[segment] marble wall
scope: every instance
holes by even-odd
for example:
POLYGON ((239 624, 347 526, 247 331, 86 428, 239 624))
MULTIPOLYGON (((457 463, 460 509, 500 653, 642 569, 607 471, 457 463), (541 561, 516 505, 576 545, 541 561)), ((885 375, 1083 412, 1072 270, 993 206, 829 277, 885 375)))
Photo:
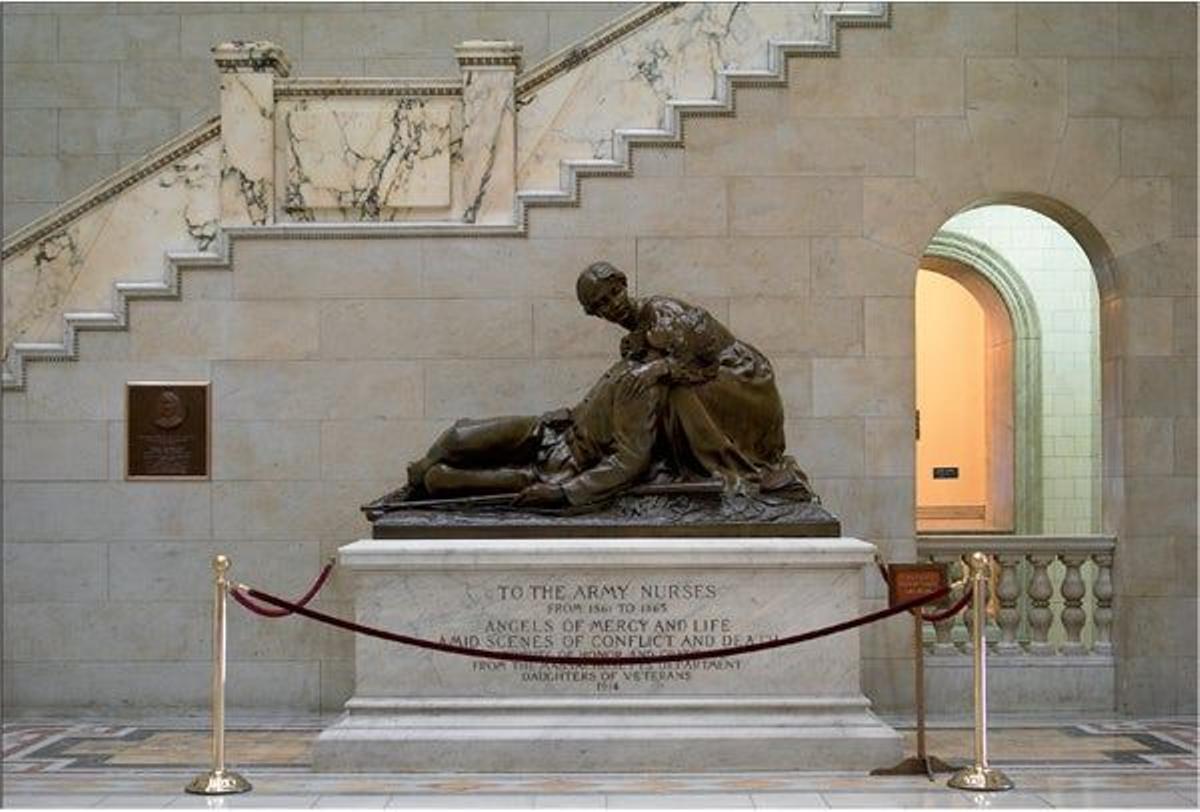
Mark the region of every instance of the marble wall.
MULTIPOLYGON (((579 207, 532 208, 525 237, 300 238, 277 232, 234 240, 232 269, 186 270, 182 300, 133 303, 130 332, 84 335, 79 363, 32 365, 25 392, 4 395, 4 697, 7 707, 80 704, 202 706, 207 700, 208 556, 231 554, 237 578, 286 594, 298 592, 337 547, 367 532, 356 506, 398 483, 406 461, 456 416, 532 411, 576 399, 616 351, 619 336, 608 325, 583 316, 573 298, 574 277, 585 264, 604 257, 626 270, 639 293, 669 293, 696 300, 775 360, 787 413, 789 445, 849 534, 873 541, 893 560, 913 557, 913 291, 918 260, 936 229, 961 208, 985 200, 1034 206, 1060 221, 1084 245, 1099 279, 1104 457, 1103 530, 1117 534, 1117 694, 1122 708, 1142 713, 1195 710, 1196 458, 1195 7, 1187 5, 1122 4, 1081 11, 1070 5, 900 5, 889 29, 843 31, 839 58, 791 60, 788 87, 738 90, 736 117, 689 120, 684 149, 638 149, 633 176, 585 179, 579 207), (152 484, 123 481, 124 381, 168 378, 213 380, 215 473, 209 482, 152 484)), ((336 709, 352 686, 349 638, 289 621, 269 624, 238 613, 231 624, 230 702, 236 706, 336 709)), ((908 624, 901 621, 863 631, 866 690, 883 709, 909 706, 908 624)), ((337 575, 319 605, 348 613, 346 583, 337 575)), ((882 605, 882 585, 871 577, 869 604, 882 605)))

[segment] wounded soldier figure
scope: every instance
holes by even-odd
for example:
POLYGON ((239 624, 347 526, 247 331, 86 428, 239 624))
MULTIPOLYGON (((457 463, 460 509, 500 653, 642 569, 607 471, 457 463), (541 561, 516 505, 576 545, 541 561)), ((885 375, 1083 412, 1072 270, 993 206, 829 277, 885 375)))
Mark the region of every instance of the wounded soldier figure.
POLYGON ((750 482, 761 490, 807 490, 807 477, 784 452, 783 411, 770 363, 757 349, 737 339, 706 310, 669 297, 629 298, 625 275, 607 263, 594 263, 579 276, 576 293, 585 312, 620 325, 629 331, 621 343, 621 359, 611 366, 576 406, 536 416, 515 416, 460 420, 435 441, 425 456, 409 465, 407 499, 516 493, 514 504, 527 507, 582 506, 602 502, 638 484, 719 481, 729 490, 750 482))

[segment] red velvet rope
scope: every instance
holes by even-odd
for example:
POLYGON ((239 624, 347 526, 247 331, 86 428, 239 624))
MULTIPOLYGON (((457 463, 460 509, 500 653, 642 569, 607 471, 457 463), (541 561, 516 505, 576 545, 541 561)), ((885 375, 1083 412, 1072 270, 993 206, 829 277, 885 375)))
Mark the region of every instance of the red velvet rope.
MULTIPOLYGON (((235 586, 231 591, 232 595, 237 602, 253 613, 261 616, 275 618, 287 616, 294 612, 290 609, 280 609, 258 604, 248 598, 235 586)), ((323 586, 328 578, 334 565, 333 560, 329 560, 307 592, 295 602, 296 606, 304 607, 313 599, 323 586)))
POLYGON ((960 599, 947 609, 929 614, 921 613, 921 617, 923 621, 934 623, 950 618, 960 612, 971 600, 973 593, 973 589, 967 589, 960 599))
POLYGON ((582 656, 548 655, 480 649, 413 637, 374 628, 312 610, 249 587, 248 593, 253 597, 294 613, 346 630, 389 641, 440 652, 493 660, 579 666, 615 666, 681 662, 719 658, 758 652, 791 645, 844 631, 914 609, 945 597, 950 590, 945 588, 894 606, 829 626, 784 638, 736 646, 682 653, 626 656, 582 656))

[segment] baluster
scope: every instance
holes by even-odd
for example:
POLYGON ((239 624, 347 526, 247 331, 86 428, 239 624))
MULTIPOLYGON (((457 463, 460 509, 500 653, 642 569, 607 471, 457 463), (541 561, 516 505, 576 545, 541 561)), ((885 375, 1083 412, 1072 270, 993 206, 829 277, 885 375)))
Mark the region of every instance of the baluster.
MULTIPOLYGON (((940 656, 958 654, 957 649, 953 641, 953 630, 957 617, 951 617, 933 623, 935 635, 935 639, 932 647, 931 654, 940 656)), ((948 597, 944 605, 948 606, 960 597, 960 591, 954 590, 948 597)), ((952 562, 942 562, 947 564, 950 580, 954 580, 956 576, 952 562)))
POLYGON ((1111 553, 1096 553, 1093 558, 1097 566, 1097 571, 1093 587, 1093 595, 1095 599, 1095 606, 1093 614, 1094 633, 1093 654, 1111 654, 1113 649, 1111 639, 1111 628, 1113 620, 1112 600, 1113 596, 1112 569, 1113 557, 1111 553))
MULTIPOLYGON (((965 632, 965 640, 962 642, 961 649, 970 655, 973 651, 974 629, 974 614, 969 603, 967 609, 960 614, 965 632)), ((963 573, 969 573, 970 569, 966 562, 966 558, 964 555, 961 565, 963 573)), ((986 614, 984 628, 981 632, 981 636, 986 644, 987 624, 986 614)))
POLYGON ((1086 620, 1086 614, 1082 606, 1086 588, 1079 569, 1086 557, 1078 554, 1064 554, 1059 556, 1065 567, 1065 573, 1061 588, 1064 604, 1061 616, 1066 638, 1060 653, 1068 655, 1081 655, 1084 649, 1081 639, 1081 632, 1086 620))
POLYGON ((1052 654, 1053 650, 1048 640, 1048 633, 1053 619, 1050 607, 1050 599, 1052 595, 1052 586, 1047 569, 1050 563, 1054 560, 1053 556, 1030 555, 1029 560, 1034 571, 1028 589, 1031 605, 1028 616, 1030 632, 1029 653, 1039 655, 1052 654))
POLYGON ((995 647, 997 654, 1013 654, 1021 652, 1017 640, 1017 634, 1020 618, 1017 602, 1019 595, 1019 588, 1016 567, 1020 559, 1016 557, 998 555, 996 559, 1000 565, 1001 571, 997 591, 1000 606, 996 621, 1000 631, 1000 638, 995 647))

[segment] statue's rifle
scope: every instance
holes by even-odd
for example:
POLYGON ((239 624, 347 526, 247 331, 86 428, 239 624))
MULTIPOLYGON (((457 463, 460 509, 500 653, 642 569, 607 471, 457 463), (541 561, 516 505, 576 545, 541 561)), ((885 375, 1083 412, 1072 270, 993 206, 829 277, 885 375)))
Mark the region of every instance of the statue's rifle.
MULTIPOLYGON (((364 505, 360 509, 367 514, 369 518, 395 510, 437 509, 459 507, 468 507, 511 506, 520 495, 519 491, 498 494, 437 498, 433 499, 380 501, 364 505)), ((721 494, 725 486, 720 479, 706 481, 679 483, 650 483, 636 486, 619 495, 650 496, 692 494, 721 494)))

